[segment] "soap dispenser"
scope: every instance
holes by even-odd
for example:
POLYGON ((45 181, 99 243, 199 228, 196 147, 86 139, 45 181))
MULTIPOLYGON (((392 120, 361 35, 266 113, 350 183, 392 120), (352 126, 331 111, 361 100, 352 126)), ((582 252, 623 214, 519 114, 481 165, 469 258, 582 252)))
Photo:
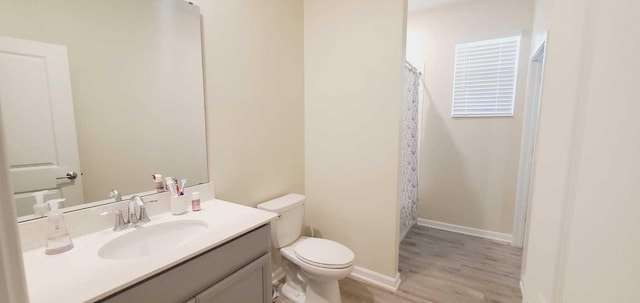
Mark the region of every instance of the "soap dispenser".
POLYGON ((59 209, 59 203, 66 200, 64 199, 55 199, 47 201, 51 210, 48 216, 48 237, 45 254, 52 255, 65 252, 73 248, 73 242, 68 234, 65 222, 62 213, 59 209))
POLYGON ((51 193, 47 190, 32 193, 36 200, 36 204, 33 207, 35 216, 37 217, 41 217, 45 216, 50 209, 48 205, 44 203, 44 195, 51 193))

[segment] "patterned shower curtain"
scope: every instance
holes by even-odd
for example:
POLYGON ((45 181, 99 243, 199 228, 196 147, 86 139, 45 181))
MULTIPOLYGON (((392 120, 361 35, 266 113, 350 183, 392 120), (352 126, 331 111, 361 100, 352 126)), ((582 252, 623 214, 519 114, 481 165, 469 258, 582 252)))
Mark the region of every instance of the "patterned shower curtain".
POLYGON ((418 137, 419 101, 420 73, 405 64, 405 79, 404 98, 402 106, 402 110, 401 167, 400 185, 401 197, 400 228, 400 239, 402 239, 413 225, 417 223, 418 169, 418 137))

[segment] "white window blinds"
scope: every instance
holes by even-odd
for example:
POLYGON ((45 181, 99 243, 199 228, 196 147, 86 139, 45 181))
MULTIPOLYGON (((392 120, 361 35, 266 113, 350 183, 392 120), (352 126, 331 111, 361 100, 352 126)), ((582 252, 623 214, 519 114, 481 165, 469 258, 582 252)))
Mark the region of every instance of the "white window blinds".
POLYGON ((458 44, 455 49, 454 86, 452 108, 452 117, 513 116, 518 57, 519 52, 520 36, 514 36, 505 38, 458 44))

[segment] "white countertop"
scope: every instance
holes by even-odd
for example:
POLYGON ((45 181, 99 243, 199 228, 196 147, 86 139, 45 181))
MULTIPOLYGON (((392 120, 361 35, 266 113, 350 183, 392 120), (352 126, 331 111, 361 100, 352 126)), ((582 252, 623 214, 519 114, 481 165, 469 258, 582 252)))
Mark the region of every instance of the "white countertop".
POLYGON ((192 212, 177 216, 167 213, 151 217, 151 221, 146 226, 177 220, 194 219, 205 221, 209 226, 208 230, 198 238, 182 246, 141 258, 120 260, 110 260, 99 257, 97 253, 100 247, 112 239, 136 230, 132 228, 117 232, 110 229, 72 239, 75 247, 71 250, 57 255, 45 255, 43 247, 23 253, 30 303, 48 302, 92 302, 106 297, 175 265, 222 244, 271 221, 278 215, 250 207, 218 200, 202 201, 202 211, 192 212))

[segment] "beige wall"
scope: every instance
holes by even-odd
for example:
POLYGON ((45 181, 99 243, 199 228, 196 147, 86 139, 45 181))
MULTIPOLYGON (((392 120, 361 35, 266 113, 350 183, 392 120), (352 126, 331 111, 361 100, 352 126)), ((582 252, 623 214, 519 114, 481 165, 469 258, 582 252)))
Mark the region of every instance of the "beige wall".
POLYGON ((640 131, 635 113, 639 110, 637 84, 639 80, 636 71, 640 66, 636 56, 640 50, 639 33, 627 30, 639 26, 635 13, 640 7, 636 1, 612 2, 608 1, 569 0, 555 1, 552 7, 545 0, 538 4, 546 7, 539 16, 549 29, 549 36, 542 97, 542 106, 531 208, 530 228, 524 279, 524 300, 530 302, 639 302, 640 294, 637 287, 640 283, 640 239, 634 234, 640 227, 637 192, 640 146, 636 137, 640 131))
POLYGON ((532 30, 532 40, 531 47, 533 48, 540 44, 545 38, 546 34, 550 27, 551 19, 551 11, 553 0, 534 0, 534 12, 532 30))
POLYGON ((424 80, 427 88, 424 94, 420 158, 419 217, 442 222, 504 233, 511 233, 514 213, 522 120, 526 88, 526 77, 531 29, 533 2, 528 0, 484 0, 463 3, 409 14, 407 34, 407 59, 424 72, 424 80), (453 86, 453 71, 455 44, 502 37, 522 34, 514 118, 450 118, 453 86))
POLYGON ((572 213, 573 221, 569 234, 564 292, 560 302, 640 302, 640 238, 637 234, 640 229, 640 199, 637 191, 640 180, 640 125, 638 119, 640 92, 637 88, 640 81, 640 61, 637 56, 640 52, 640 31, 627 29, 640 29, 640 21, 637 17, 640 7, 638 1, 628 0, 615 2, 599 0, 597 10, 591 12, 589 24, 595 24, 586 43, 591 57, 585 68, 587 75, 585 82, 586 86, 581 91, 585 103, 583 136, 579 156, 579 170, 575 197, 575 206, 572 213))
POLYGON ((209 172, 210 179, 215 183, 218 198, 253 206, 263 201, 291 192, 304 193, 303 38, 303 2, 299 0, 285 0, 274 2, 258 0, 221 0, 213 1, 195 0, 201 11, 204 51, 205 79, 209 172))
POLYGON ((541 24, 536 30, 536 35, 547 29, 551 31, 548 40, 545 62, 538 133, 535 154, 534 173, 530 195, 528 236, 525 245, 526 260, 523 266, 524 298, 530 302, 553 302, 559 283, 556 277, 560 263, 563 223, 567 197, 572 194, 571 188, 575 179, 573 158, 575 135, 574 131, 579 105, 577 92, 581 86, 580 75, 585 53, 582 47, 585 7, 574 7, 576 1, 555 2, 552 7, 547 0, 536 2, 536 19, 534 24, 541 24))
POLYGON ((397 272, 399 220, 398 185, 400 125, 400 108, 402 97, 402 71, 404 56, 404 43, 406 0, 306 0, 304 10, 305 56, 305 156, 306 170, 307 220, 322 236, 343 243, 356 253, 356 265, 393 277, 397 272))

